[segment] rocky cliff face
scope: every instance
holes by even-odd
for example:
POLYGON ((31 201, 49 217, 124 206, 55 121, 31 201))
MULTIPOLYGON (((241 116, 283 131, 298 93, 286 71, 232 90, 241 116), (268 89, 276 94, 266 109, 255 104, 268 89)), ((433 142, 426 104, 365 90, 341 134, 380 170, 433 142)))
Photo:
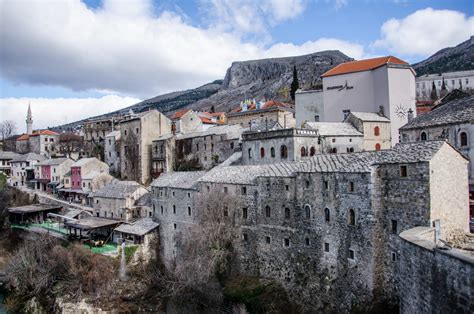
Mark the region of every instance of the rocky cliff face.
POLYGON ((267 99, 273 99, 287 101, 289 100, 289 88, 292 81, 293 66, 296 66, 300 88, 307 89, 314 88, 318 83, 320 79, 320 75, 340 63, 353 60, 339 51, 325 51, 301 56, 236 62, 235 61, 227 71, 222 86, 217 93, 208 98, 199 101, 193 104, 193 108, 204 109, 214 105, 216 110, 222 111, 226 111, 238 105, 240 101, 246 98, 267 99))
POLYGON ((439 73, 470 70, 474 70, 474 35, 471 38, 455 47, 444 48, 425 60, 421 62, 414 64, 413 67, 419 76, 426 74, 435 74, 439 73))

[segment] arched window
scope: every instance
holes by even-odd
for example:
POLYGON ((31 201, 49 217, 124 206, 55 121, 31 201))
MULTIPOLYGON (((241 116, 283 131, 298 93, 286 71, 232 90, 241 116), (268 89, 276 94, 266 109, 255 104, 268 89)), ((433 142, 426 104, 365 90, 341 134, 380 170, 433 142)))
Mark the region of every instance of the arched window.
POLYGON ((468 140, 467 133, 463 131, 463 132, 460 133, 460 146, 463 147, 468 146, 468 140))
POLYGON ((376 143, 375 146, 375 150, 380 150, 381 149, 381 145, 378 143, 376 143))
POLYGON ((260 148, 260 157, 263 158, 265 157, 265 150, 262 146, 262 148, 260 148))
POLYGON ((337 148, 332 148, 331 151, 331 153, 335 153, 333 154, 337 153, 337 148))
POLYGON ((427 134, 424 132, 422 132, 421 135, 421 141, 426 141, 427 139, 427 134))
POLYGON ((326 207, 324 211, 325 215, 325 221, 328 222, 330 221, 330 210, 327 208, 326 207))
POLYGON ((374 136, 379 136, 380 134, 380 128, 377 126, 375 126, 374 129, 374 136))
POLYGON ((349 212, 349 224, 351 225, 355 225, 355 213, 353 209, 350 209, 349 212))
POLYGON ((248 158, 251 159, 252 157, 252 150, 250 147, 248 150, 248 158))
POLYGON ((306 206, 305 204, 305 213, 306 219, 310 219, 311 217, 311 206, 307 204, 306 206))
POLYGON ((310 149, 310 156, 314 156, 316 152, 315 149, 315 148, 313 145, 310 149))
POLYGON ((307 156, 307 152, 305 147, 303 145, 301 148, 301 157, 303 157, 307 156))
POLYGON ((271 147, 271 157, 274 158, 275 156, 275 151, 274 147, 271 147))
POLYGON ((288 150, 286 145, 282 145, 280 148, 281 158, 283 159, 287 159, 288 157, 288 150))
POLYGON ((268 206, 266 206, 265 209, 265 216, 269 218, 270 216, 271 218, 271 208, 268 206))

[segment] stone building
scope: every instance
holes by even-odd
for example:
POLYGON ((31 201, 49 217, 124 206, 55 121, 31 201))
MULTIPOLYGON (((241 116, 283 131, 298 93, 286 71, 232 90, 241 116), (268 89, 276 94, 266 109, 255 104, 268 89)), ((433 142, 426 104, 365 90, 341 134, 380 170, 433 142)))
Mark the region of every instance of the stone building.
POLYGON ((191 109, 185 109, 177 112, 170 118, 172 122, 172 129, 173 133, 185 133, 203 131, 203 123, 197 112, 191 109))
POLYGON ((243 101, 239 107, 235 109, 227 115, 227 124, 231 125, 238 124, 244 128, 249 127, 251 121, 270 122, 277 122, 285 128, 295 127, 294 110, 288 105, 272 100, 264 103, 252 101, 243 101))
POLYGON ((366 112, 350 112, 344 121, 353 125, 359 132, 363 134, 363 150, 365 151, 385 149, 391 148, 391 133, 390 120, 383 115, 383 112, 376 113, 366 112))
MULTIPOLYGON (((402 142, 414 142, 432 140, 446 140, 450 143, 471 160, 474 160, 474 96, 470 96, 442 104, 438 106, 431 111, 413 119, 400 129, 401 139, 402 142)), ((474 164, 471 161, 469 171, 470 190, 474 192, 474 164)))
POLYGON ((120 176, 120 131, 116 130, 107 134, 105 138, 104 159, 105 163, 109 166, 110 173, 120 176))
POLYGON ((126 180, 134 180, 142 184, 148 184, 151 182, 152 156, 152 142, 161 136, 171 133, 171 121, 161 113, 156 110, 152 110, 140 113, 129 116, 120 122, 120 166, 121 177, 126 180))
POLYGON ((399 233, 415 226, 432 226, 433 222, 445 226, 439 237, 445 239, 458 230, 468 231, 467 160, 447 143, 440 140, 420 143, 400 144, 393 149, 349 154, 323 154, 298 162, 286 162, 264 165, 218 166, 206 173, 169 173, 156 179, 152 184, 155 219, 160 225, 160 238, 163 256, 168 262, 180 257, 180 239, 186 239, 187 231, 198 222, 204 204, 212 204, 237 226, 240 239, 234 246, 236 259, 235 271, 242 274, 274 279, 285 287, 292 298, 309 306, 315 311, 348 311, 357 309, 374 309, 376 305, 396 303, 400 291, 397 287, 395 275, 399 269, 400 252, 399 233), (219 203, 207 201, 217 197, 219 203))
POLYGON ((222 162, 228 158, 235 152, 240 150, 241 135, 244 130, 240 125, 218 125, 201 132, 181 133, 173 136, 167 135, 161 137, 153 142, 152 149, 152 172, 156 178, 161 173, 178 169, 208 169, 222 162))
POLYGON ((28 154, 19 155, 9 161, 11 168, 11 183, 16 186, 22 186, 26 185, 26 183, 35 178, 35 165, 41 161, 46 160, 45 156, 35 153, 26 153, 28 154))
POLYGON ((135 211, 135 202, 149 192, 141 185, 134 181, 113 181, 92 194, 94 211, 94 216, 113 219, 119 219, 125 221, 129 221, 135 218, 139 218, 142 216, 135 211))
POLYGON ((82 130, 82 135, 84 142, 85 151, 88 157, 94 157, 100 159, 101 161, 105 161, 106 155, 105 149, 106 147, 106 142, 108 134, 112 133, 117 130, 122 117, 113 117, 111 118, 103 118, 86 121, 83 125, 82 130))
POLYGON ((398 129, 408 122, 408 111, 415 113, 416 109, 415 104, 415 72, 408 63, 392 56, 383 57, 342 63, 336 66, 322 75, 323 81, 323 112, 320 116, 320 122, 342 122, 346 117, 344 113, 348 110, 356 112, 378 112, 381 106, 386 117, 390 120, 392 146, 399 142, 398 129))
POLYGON ((304 129, 308 129, 315 130, 319 137, 319 151, 322 153, 346 153, 359 152, 363 150, 363 145, 364 135, 360 132, 350 123, 312 122, 306 122, 304 125, 304 129))
POLYGON ((9 177, 10 177, 11 173, 11 168, 10 161, 20 156, 21 155, 14 152, 6 151, 0 151, 0 171, 9 177))
POLYGON ((429 100, 430 98, 433 86, 434 84, 436 91, 437 95, 440 99, 443 95, 444 97, 443 93, 446 93, 456 89, 464 90, 471 93, 474 89, 474 70, 470 70, 466 71, 461 71, 444 73, 428 74, 416 77, 416 95, 417 99, 422 100, 429 100), (445 89, 446 90, 442 90, 443 86, 443 80, 445 89))
POLYGON ((47 159, 40 162, 35 165, 35 179, 31 181, 35 183, 35 189, 52 193, 54 189, 64 187, 64 177, 70 170, 70 168, 74 161, 68 158, 54 158, 52 159, 47 159))

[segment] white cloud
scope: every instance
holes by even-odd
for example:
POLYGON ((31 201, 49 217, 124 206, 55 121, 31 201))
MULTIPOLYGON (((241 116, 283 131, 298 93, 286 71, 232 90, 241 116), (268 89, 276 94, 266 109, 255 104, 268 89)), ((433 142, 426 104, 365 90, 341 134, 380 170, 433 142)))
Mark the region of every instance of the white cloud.
POLYGON ((393 18, 385 22, 381 28, 381 38, 373 43, 373 47, 386 49, 395 54, 411 56, 427 56, 432 54, 443 48, 454 46, 466 40, 474 34, 474 16, 469 17, 462 13, 457 11, 447 10, 436 10, 431 8, 427 8, 415 12, 402 19, 397 19, 393 18))
POLYGON ((130 97, 122 97, 114 95, 109 95, 98 98, 4 98, 0 98, 0 112, 1 120, 12 120, 17 123, 17 133, 23 133, 27 130, 25 122, 28 105, 30 102, 34 121, 33 125, 34 129, 46 128, 63 124, 66 122, 72 122, 113 111, 138 103, 141 100, 130 97))
POLYGON ((205 2, 218 10, 219 23, 202 27, 193 26, 187 18, 170 11, 164 11, 154 16, 151 0, 118 1, 104 0, 103 6, 92 10, 79 0, 47 1, 14 1, 0 0, 0 75, 9 82, 36 85, 62 86, 77 91, 94 90, 145 98, 171 91, 193 88, 224 76, 226 70, 233 61, 256 59, 264 57, 297 55, 314 52, 324 49, 340 49, 351 57, 360 57, 363 53, 361 45, 336 39, 317 39, 298 45, 287 43, 268 44, 265 38, 242 39, 252 32, 260 32, 264 38, 269 23, 276 23, 296 17, 304 11, 306 0, 292 0, 246 1, 242 2, 214 0, 205 2), (219 27, 226 21, 230 21, 227 28, 219 27))

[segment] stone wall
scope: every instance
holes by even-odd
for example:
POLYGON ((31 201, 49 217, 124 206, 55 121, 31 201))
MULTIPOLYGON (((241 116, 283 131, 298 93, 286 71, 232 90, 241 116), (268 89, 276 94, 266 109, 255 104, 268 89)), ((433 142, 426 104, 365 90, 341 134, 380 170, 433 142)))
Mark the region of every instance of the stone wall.
POLYGON ((418 227, 406 231, 400 234, 401 239, 400 246, 400 268, 397 274, 398 278, 400 295, 400 313, 474 313, 474 257, 472 253, 455 249, 443 250, 437 248, 433 241, 429 241, 434 230, 430 228, 418 227))

